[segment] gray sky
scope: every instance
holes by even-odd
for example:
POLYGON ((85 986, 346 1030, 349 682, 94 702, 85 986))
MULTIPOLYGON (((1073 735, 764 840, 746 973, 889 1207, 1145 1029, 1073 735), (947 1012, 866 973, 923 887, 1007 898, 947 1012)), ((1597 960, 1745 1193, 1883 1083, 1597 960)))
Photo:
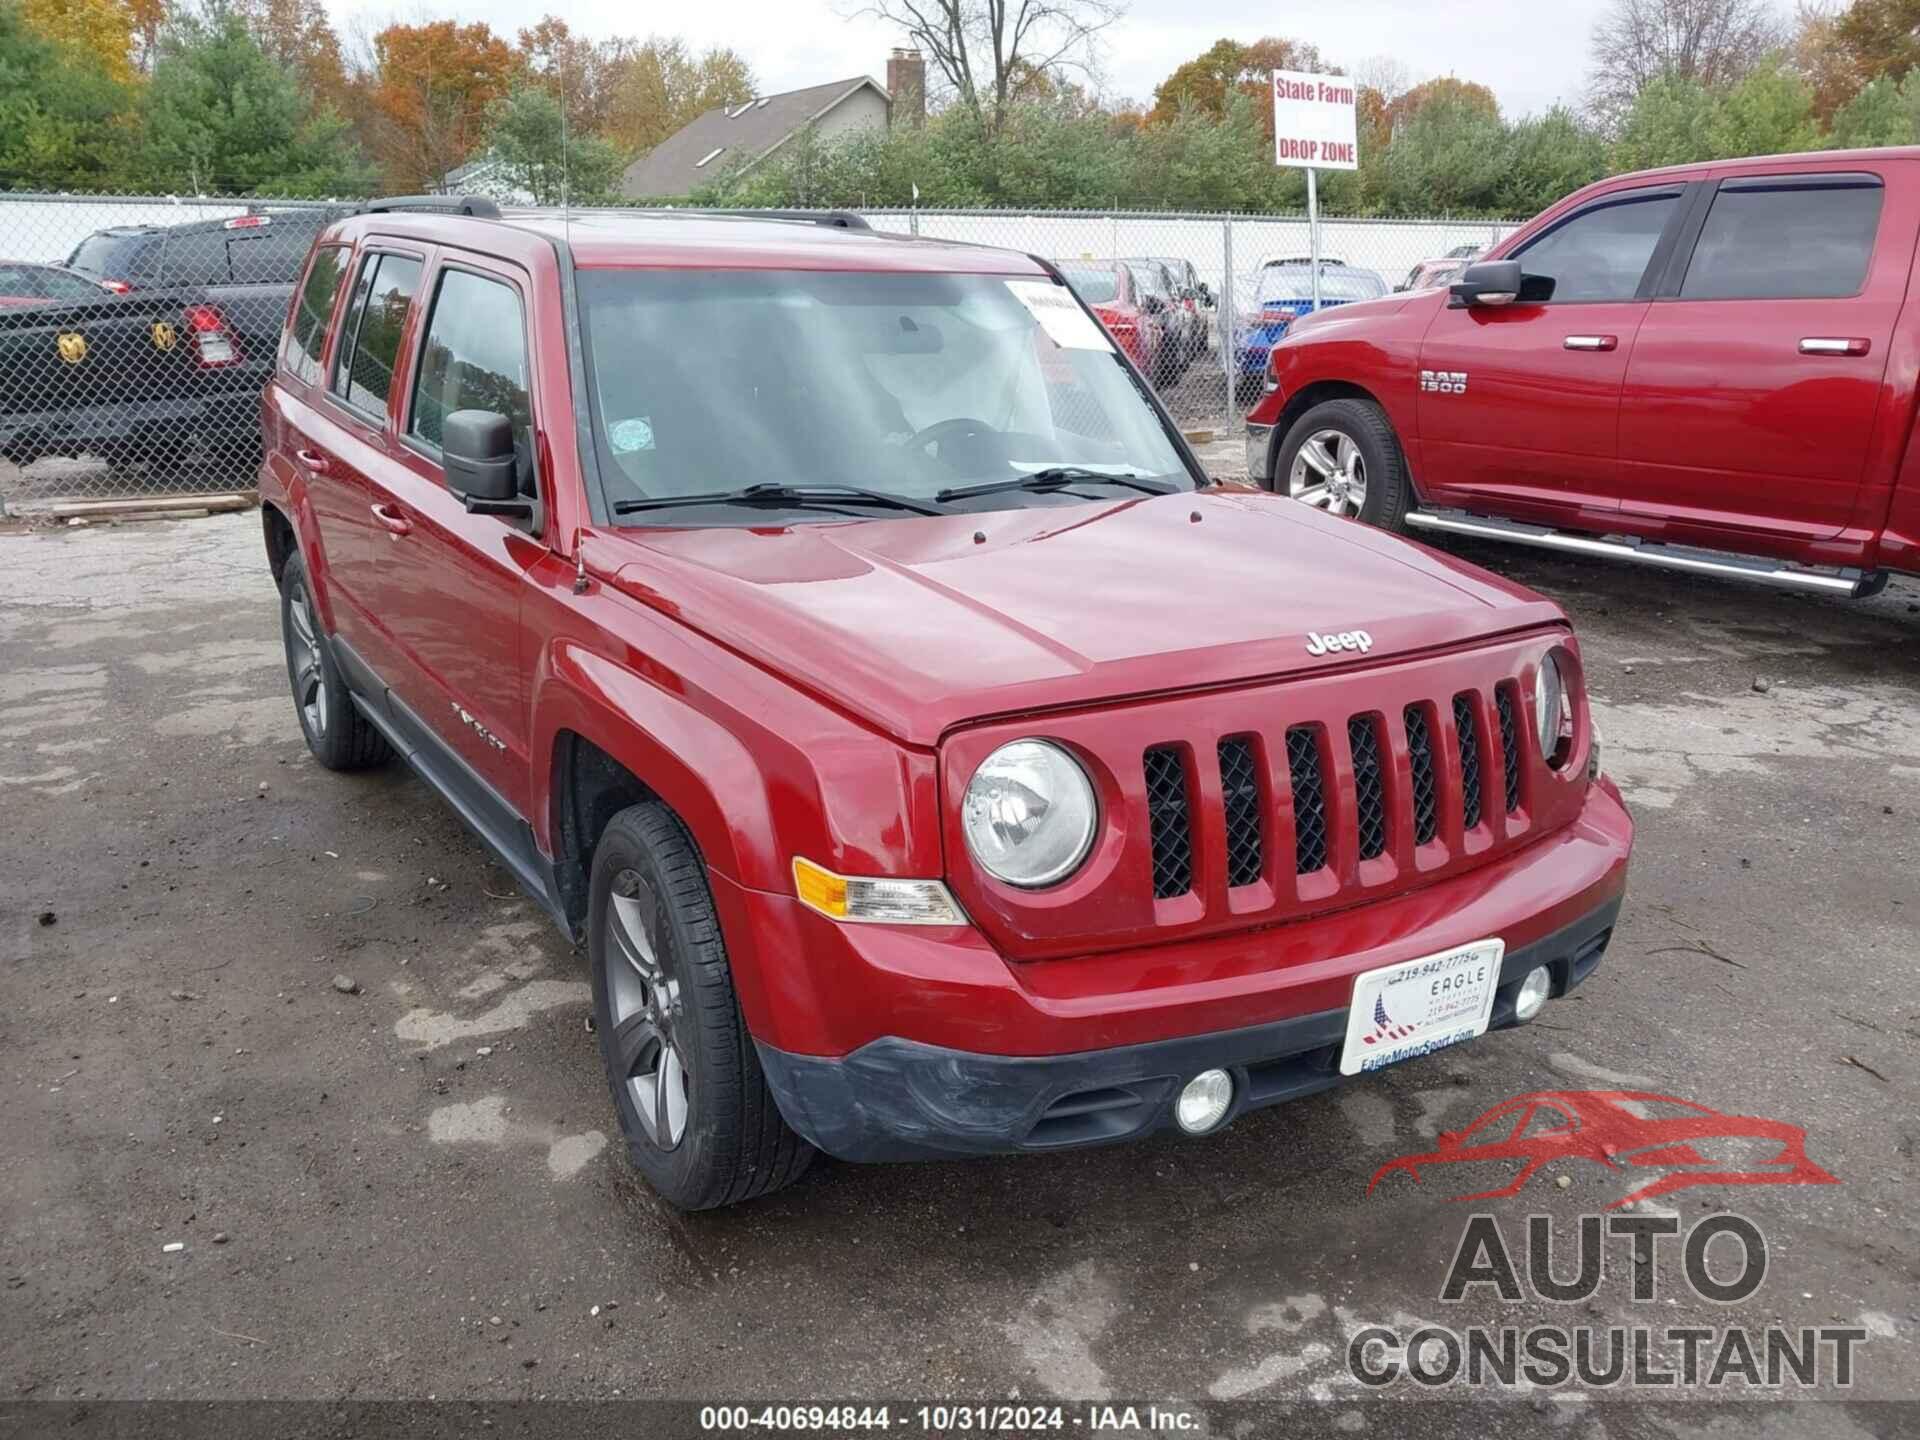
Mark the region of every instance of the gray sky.
MULTIPOLYGON (((1448 73, 1490 85, 1510 116, 1535 112, 1561 100, 1577 102, 1583 89, 1588 33, 1607 0, 1450 0, 1351 0, 1265 9, 1223 0, 1133 0, 1128 14, 1105 35, 1105 92, 1149 102, 1153 88, 1174 66, 1200 53, 1222 36, 1247 41, 1271 33, 1308 40, 1345 67, 1382 54, 1403 63, 1414 82, 1448 73)), ((885 58, 898 33, 870 20, 841 18, 858 0, 727 0, 716 4, 635 6, 605 0, 430 0, 424 5, 328 0, 337 21, 455 14, 464 21, 485 20, 507 37, 549 8, 587 34, 679 34, 698 46, 729 45, 746 54, 765 90, 783 90, 864 73, 884 82, 885 58)))

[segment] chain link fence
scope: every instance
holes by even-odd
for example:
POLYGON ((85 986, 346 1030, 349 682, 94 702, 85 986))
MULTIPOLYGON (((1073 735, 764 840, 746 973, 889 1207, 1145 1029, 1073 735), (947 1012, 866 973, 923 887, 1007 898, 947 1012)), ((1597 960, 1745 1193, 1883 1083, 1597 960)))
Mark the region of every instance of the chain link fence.
MULTIPOLYGON (((158 197, 0 194, 0 514, 24 515, 95 500, 138 500, 252 489, 259 456, 259 399, 272 370, 292 287, 316 233, 352 203, 158 197)), ((878 229, 1013 249, 1053 260, 1151 380, 1180 425, 1229 434, 1258 392, 1268 347, 1296 315, 1313 308, 1316 276, 1305 216, 986 210, 874 210, 864 215, 878 229)), ((1512 227, 1500 222, 1322 219, 1319 303, 1331 306, 1443 280, 1512 227)))

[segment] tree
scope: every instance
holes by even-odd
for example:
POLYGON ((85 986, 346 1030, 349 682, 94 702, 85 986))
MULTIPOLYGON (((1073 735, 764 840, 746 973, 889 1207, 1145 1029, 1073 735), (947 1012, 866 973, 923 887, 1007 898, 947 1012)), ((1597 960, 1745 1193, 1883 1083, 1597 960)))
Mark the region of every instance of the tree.
POLYGON ((1377 173, 1378 201, 1391 214, 1448 214, 1493 213, 1502 209, 1501 196, 1507 157, 1507 131, 1499 116, 1467 94, 1450 91, 1418 106, 1409 118, 1397 125, 1377 173))
POLYGON ((622 167, 621 156, 608 141, 587 132, 568 133, 559 99, 542 85, 522 82, 493 107, 489 150, 503 164, 511 184, 530 193, 538 204, 594 203, 610 199, 622 167))
POLYGON ((133 26, 127 7, 118 0, 20 0, 20 15, 28 27, 76 57, 89 57, 108 78, 122 84, 131 81, 134 73, 132 60, 133 26))
POLYGON ((1911 78, 1897 84, 1890 77, 1882 77, 1869 82, 1833 114, 1828 142, 1829 148, 1859 148, 1915 144, 1920 138, 1920 116, 1915 101, 1920 99, 1920 84, 1911 78))
POLYGON ((1733 85, 1768 54, 1784 46, 1787 37, 1768 0, 1616 0, 1592 31, 1592 70, 1589 82, 1589 107, 1596 120, 1609 130, 1617 130, 1646 86, 1660 77, 1697 83, 1711 90, 1733 85))
POLYGON ((605 132, 612 119, 615 80, 638 47, 625 38, 596 42, 574 34, 564 20, 548 14, 531 27, 519 30, 516 47, 526 79, 562 101, 571 133, 579 134, 605 132))
POLYGON ((732 49, 715 48, 695 57, 680 39, 653 39, 635 47, 627 47, 609 61, 606 78, 607 110, 604 133, 629 155, 645 153, 702 113, 717 106, 742 104, 755 97, 755 79, 745 59, 732 49))
POLYGON ((1673 77, 1657 77, 1644 86, 1623 119, 1613 151, 1613 167, 1622 172, 1697 161, 1709 157, 1708 128, 1714 106, 1712 94, 1699 82, 1673 77))
POLYGON ((377 154, 390 184, 399 189, 433 188, 443 183, 446 175, 466 163, 481 149, 488 130, 491 106, 507 94, 518 64, 513 51, 483 23, 464 25, 446 20, 413 25, 393 24, 374 38, 375 64, 370 101, 379 123, 374 131, 377 154))
POLYGON ((1226 119, 1230 95, 1245 95, 1265 115, 1264 128, 1269 139, 1272 133, 1271 77, 1275 70, 1316 72, 1328 67, 1316 47, 1307 43, 1279 37, 1266 37, 1247 45, 1223 38, 1202 55, 1177 67, 1155 90, 1155 103, 1149 114, 1149 124, 1168 124, 1185 110, 1217 121, 1226 119))
POLYGON ((1859 78, 1866 80, 1887 76, 1900 80, 1920 63, 1920 0, 1854 0, 1834 24, 1835 37, 1859 78))
POLYGON ((1502 175, 1497 185, 1495 203, 1501 215, 1530 216, 1571 192, 1604 177, 1608 172, 1608 156, 1604 141, 1569 110, 1556 106, 1541 115, 1520 120, 1509 127, 1502 175))
POLYGON ((317 114, 292 74, 269 57, 252 35, 243 17, 220 0, 212 0, 201 14, 176 15, 162 37, 153 75, 142 101, 142 141, 133 162, 137 175, 156 188, 204 194, 210 191, 315 196, 361 193, 370 188, 371 172, 347 137, 345 123, 330 113, 317 114))
POLYGON ((1711 159, 1799 152, 1819 148, 1823 136, 1813 114, 1811 90, 1790 70, 1778 62, 1759 66, 1718 98, 1708 120, 1707 138, 1711 159))
POLYGON ((1789 56, 1792 66, 1811 88, 1816 116, 1825 123, 1859 90, 1862 82, 1853 58, 1839 35, 1838 15, 1832 10, 1833 0, 1804 0, 1797 13, 1789 56))
POLYGON ((348 82, 340 42, 329 21, 323 0, 235 0, 235 7, 263 52, 278 65, 291 72, 312 101, 339 110, 347 109, 348 82))
POLYGON ((1396 127, 1409 120, 1430 103, 1445 101, 1497 120, 1500 113, 1497 99, 1488 87, 1449 75, 1435 78, 1408 89, 1392 101, 1387 108, 1388 135, 1396 127))
POLYGON ((110 189, 115 165, 124 148, 122 120, 128 97, 125 87, 110 77, 96 56, 63 48, 29 28, 12 0, 0 0, 0 189, 110 189))
POLYGON ((1020 95, 1022 85, 1033 76, 1057 71, 1092 75, 1095 69, 1097 36, 1124 13, 1124 0, 876 0, 859 12, 898 27, 925 54, 956 103, 975 118, 987 138, 999 133, 1020 95))

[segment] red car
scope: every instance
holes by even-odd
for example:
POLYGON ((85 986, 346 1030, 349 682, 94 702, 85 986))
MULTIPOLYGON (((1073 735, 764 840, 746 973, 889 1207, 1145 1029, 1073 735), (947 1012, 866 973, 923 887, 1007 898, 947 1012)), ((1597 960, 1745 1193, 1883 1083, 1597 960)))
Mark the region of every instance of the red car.
POLYGON ((1157 261, 1118 261, 1109 262, 1059 261, 1054 264, 1069 287, 1085 302, 1134 365, 1157 384, 1172 378, 1179 367, 1180 329, 1163 267, 1157 261), (1162 284, 1149 284, 1149 267, 1162 284))
POLYGON ((299 726, 321 765, 350 770, 401 756, 450 803, 588 957, 600 1045, 629 1154, 665 1197, 688 1208, 740 1201, 792 1181, 817 1148, 858 1161, 1050 1150, 1173 1131, 1208 1135, 1247 1111, 1536 1015, 1599 962, 1623 896, 1632 824, 1598 764, 1576 639, 1557 605, 1475 568, 1243 487, 1213 486, 1132 365, 1045 262, 1012 252, 871 234, 856 217, 744 218, 675 210, 560 218, 429 196, 384 203, 322 231, 298 286, 264 405, 263 515, 299 726))
POLYGON ((1442 1132, 1437 1151, 1397 1159, 1379 1168, 1369 1185, 1369 1193, 1391 1174, 1404 1173, 1418 1183, 1424 1169, 1453 1164, 1515 1164, 1516 1172, 1507 1184, 1454 1199, 1479 1200, 1514 1195, 1542 1167, 1561 1160, 1584 1159, 1615 1170, 1630 1167, 1668 1172, 1608 1204, 1612 1209, 1698 1185, 1749 1184, 1833 1184, 1837 1178, 1806 1157, 1801 1127, 1759 1117, 1729 1116, 1692 1102, 1643 1091, 1550 1091, 1521 1095, 1486 1112, 1460 1132, 1442 1132))
POLYGON ((38 263, 0 259, 0 308, 13 308, 101 299, 104 294, 116 293, 113 289, 90 277, 63 267, 38 263))
POLYGON ((1920 574, 1920 447, 1910 443, 1920 399, 1920 303, 1909 299, 1909 274, 1920 226, 1920 149, 1896 148, 1707 163, 1612 178, 1576 193, 1506 238, 1447 287, 1402 293, 1298 322, 1270 352, 1266 392, 1248 416, 1248 471, 1261 485, 1387 529, 1476 536, 1825 593, 1871 594, 1892 570, 1920 574))

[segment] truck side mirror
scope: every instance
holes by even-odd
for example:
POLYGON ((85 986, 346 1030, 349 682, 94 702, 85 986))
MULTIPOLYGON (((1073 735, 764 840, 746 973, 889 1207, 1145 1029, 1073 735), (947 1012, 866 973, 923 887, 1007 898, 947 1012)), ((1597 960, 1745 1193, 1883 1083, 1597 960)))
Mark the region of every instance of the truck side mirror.
POLYGON ((1216 304, 1213 293, 1207 282, 1200 282, 1196 288, 1199 299, 1204 304, 1210 307, 1216 304))
POLYGON ((1467 266, 1450 288, 1450 308, 1461 308, 1469 306, 1506 306, 1522 298, 1525 281, 1520 262, 1515 259, 1474 263, 1467 266))
POLYGON ((443 423, 441 444, 443 463, 449 488, 473 501, 511 501, 517 496, 515 455, 511 421, 504 415, 491 411, 468 409, 448 413, 443 423))

